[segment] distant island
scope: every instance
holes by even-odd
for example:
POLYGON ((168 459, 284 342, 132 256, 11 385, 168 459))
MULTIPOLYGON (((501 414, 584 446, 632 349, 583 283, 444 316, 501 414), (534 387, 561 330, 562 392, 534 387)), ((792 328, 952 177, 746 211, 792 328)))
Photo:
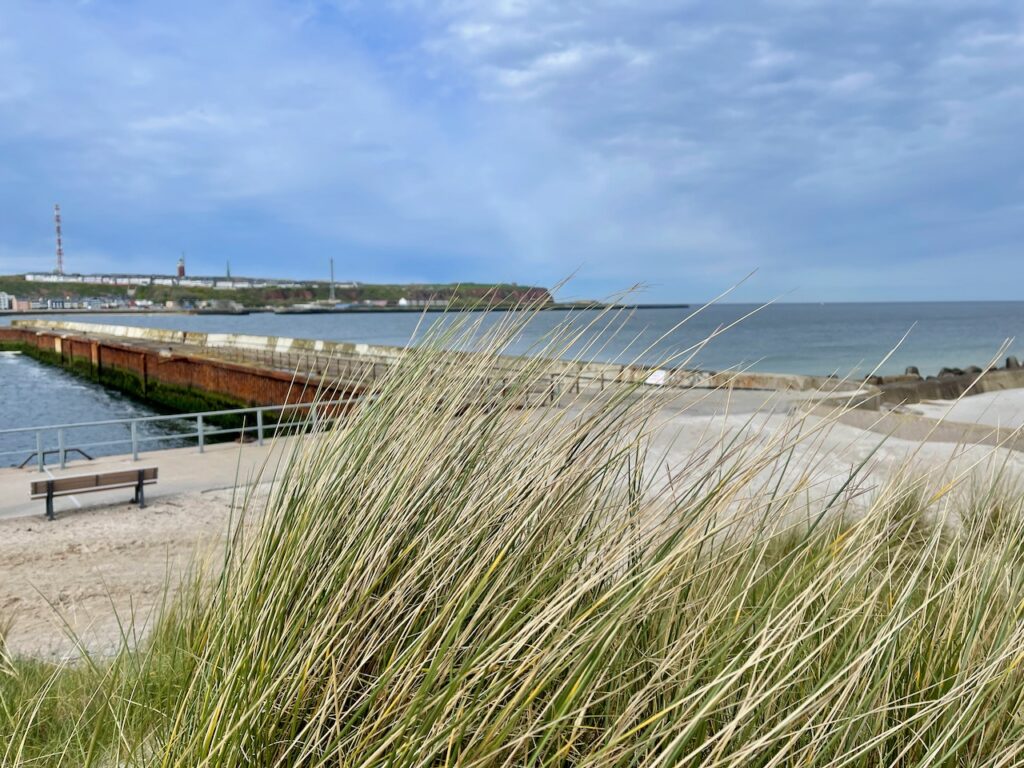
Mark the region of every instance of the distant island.
MULTIPOLYGON (((447 309, 502 309, 531 304, 553 310, 628 308, 635 306, 591 301, 556 302, 547 288, 506 283, 436 283, 380 284, 239 277, 200 277, 173 275, 33 273, 0 277, 0 313, 75 312, 99 311, 116 312, 129 311, 237 314, 265 311, 294 314, 355 312, 443 311, 447 309)), ((683 304, 661 304, 648 307, 687 307, 683 304)))
POLYGON ((525 303, 555 304, 547 288, 503 283, 413 284, 371 284, 350 282, 306 281, 237 277, 200 277, 114 274, 62 275, 43 273, 0 277, 0 311, 15 312, 95 310, 236 311, 278 309, 305 311, 409 309, 414 310, 453 307, 462 308, 484 303, 500 306, 512 306, 525 303))

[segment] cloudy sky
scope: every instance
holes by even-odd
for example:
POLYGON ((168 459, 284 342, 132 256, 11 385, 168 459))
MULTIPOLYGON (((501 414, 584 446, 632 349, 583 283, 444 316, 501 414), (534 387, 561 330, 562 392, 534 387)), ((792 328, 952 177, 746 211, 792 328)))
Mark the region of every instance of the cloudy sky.
POLYGON ((68 271, 170 271, 183 250, 192 273, 221 274, 228 258, 235 274, 320 277, 333 255, 339 276, 367 281, 472 280, 549 284, 575 273, 565 295, 596 296, 644 282, 648 301, 704 300, 757 269, 736 297, 761 300, 1024 299, 1024 4, 1010 0, 364 0, 175 0, 0 0, 0 273, 53 268, 52 205, 63 206, 68 271))

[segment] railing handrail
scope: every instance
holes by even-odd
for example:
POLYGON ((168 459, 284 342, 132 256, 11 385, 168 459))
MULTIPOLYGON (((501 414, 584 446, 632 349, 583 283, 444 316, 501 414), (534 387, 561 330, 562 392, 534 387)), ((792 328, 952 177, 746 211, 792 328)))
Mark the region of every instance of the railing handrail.
POLYGON ((254 406, 243 408, 173 414, 162 414, 151 416, 125 417, 105 420, 0 429, 0 437, 11 434, 79 428, 146 422, 188 420, 200 417, 238 415, 260 411, 280 411, 314 407, 326 407, 354 403, 359 398, 344 398, 337 400, 277 405, 254 406))
MULTIPOLYGON (((75 452, 85 453, 81 449, 123 444, 130 445, 131 460, 138 461, 141 443, 158 443, 164 441, 177 441, 195 438, 199 452, 204 452, 207 437, 256 432, 258 445, 263 445, 266 429, 275 434, 282 423, 265 425, 264 414, 268 412, 280 414, 288 410, 305 409, 310 413, 310 424, 317 424, 331 406, 348 405, 362 398, 346 397, 340 399, 290 403, 165 415, 130 417, 97 421, 15 428, 0 430, 0 438, 16 434, 34 433, 36 450, 22 466, 35 457, 39 471, 45 471, 45 456, 57 453, 61 469, 66 466, 67 454, 75 452), (67 442, 65 433, 75 429, 119 425, 128 427, 131 436, 118 440, 104 440, 73 444, 67 442), (142 422, 152 423, 161 421, 194 422, 194 431, 177 432, 164 435, 139 435, 138 425, 142 422), (255 414, 255 425, 242 422, 242 426, 225 428, 205 427, 209 417, 255 414), (57 450, 44 450, 44 433, 56 433, 57 450)), ((0 451, 0 457, 22 454, 24 448, 11 451, 0 451)), ((162 450, 156 446, 149 450, 162 450)))

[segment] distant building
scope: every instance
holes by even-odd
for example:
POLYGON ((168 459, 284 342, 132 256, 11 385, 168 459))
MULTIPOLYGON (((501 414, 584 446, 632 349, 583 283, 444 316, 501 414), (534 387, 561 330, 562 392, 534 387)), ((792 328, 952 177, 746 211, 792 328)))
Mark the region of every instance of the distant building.
POLYGON ((443 308, 448 306, 449 301, 445 299, 429 298, 431 299, 421 299, 415 298, 410 300, 403 298, 398 301, 399 306, 414 307, 420 308, 427 307, 434 307, 443 308))
POLYGON ((17 300, 15 296, 8 294, 4 292, 0 292, 0 311, 13 311, 16 307, 17 300))
MULTIPOLYGON (((131 287, 156 285, 194 287, 203 287, 227 289, 272 287, 279 288, 297 288, 308 284, 300 281, 237 277, 189 277, 174 275, 102 274, 70 274, 58 275, 51 273, 30 273, 25 275, 26 281, 49 283, 77 283, 131 287)), ((341 283, 339 287, 346 287, 355 283, 341 283)))

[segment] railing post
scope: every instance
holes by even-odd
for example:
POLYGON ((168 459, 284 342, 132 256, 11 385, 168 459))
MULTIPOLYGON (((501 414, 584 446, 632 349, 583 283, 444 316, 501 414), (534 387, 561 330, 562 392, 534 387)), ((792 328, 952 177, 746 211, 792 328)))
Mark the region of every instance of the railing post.
POLYGON ((39 472, 44 472, 45 470, 44 466, 45 464, 43 448, 43 442, 42 431, 38 430, 37 429, 36 434, 37 467, 39 472))
POLYGON ((137 421, 133 419, 130 423, 131 444, 132 450, 132 461, 138 461, 139 457, 138 452, 138 444, 137 421))
POLYGON ((200 453, 204 453, 204 421, 202 415, 197 415, 197 426, 198 448, 200 453))
POLYGON ((58 447, 59 465, 61 469, 65 469, 66 463, 65 434, 64 429, 58 429, 58 447))
POLYGON ((262 446, 264 442, 264 432, 263 409, 259 409, 256 411, 257 427, 257 437, 258 445, 262 446))

